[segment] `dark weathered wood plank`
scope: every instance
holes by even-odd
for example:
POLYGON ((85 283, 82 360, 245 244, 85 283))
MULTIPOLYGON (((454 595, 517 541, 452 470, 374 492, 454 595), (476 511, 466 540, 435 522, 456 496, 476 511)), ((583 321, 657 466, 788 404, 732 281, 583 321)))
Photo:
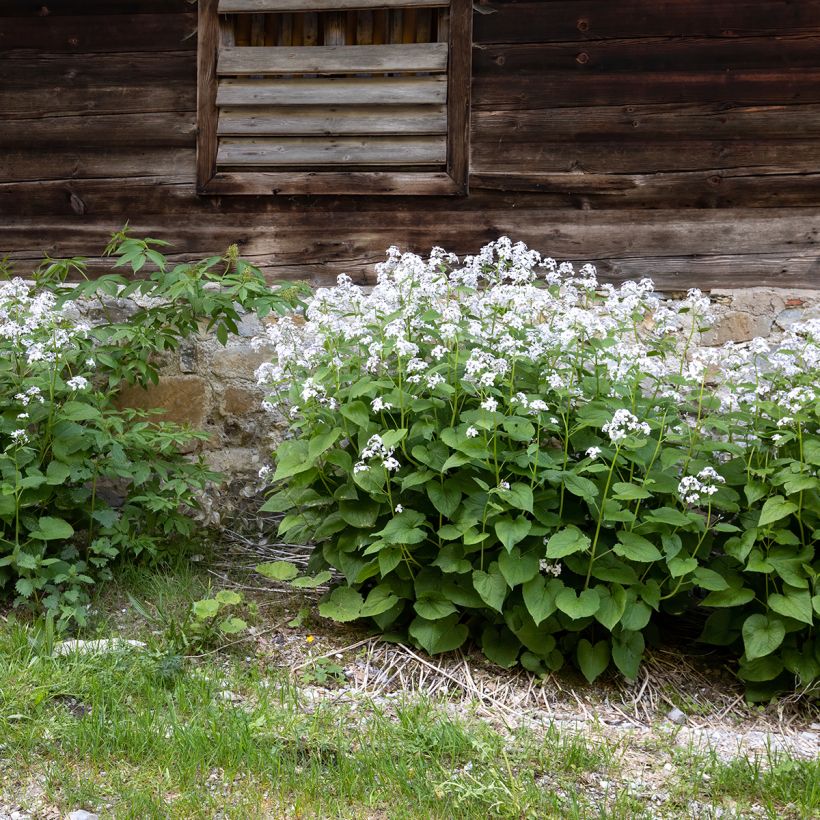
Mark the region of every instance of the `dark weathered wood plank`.
POLYGON ((685 0, 617 0, 562 0, 519 2, 515 0, 480 0, 475 18, 475 40, 479 43, 528 43, 582 40, 598 41, 604 39, 631 37, 705 37, 774 36, 807 33, 820 33, 820 0, 685 0))
POLYGON ((435 76, 416 78, 306 79, 276 80, 257 80, 241 79, 220 81, 217 95, 217 105, 221 107, 233 106, 284 105, 342 105, 346 104, 373 105, 442 104, 446 102, 447 82, 445 78, 435 76))
MULTIPOLYGON (((769 211, 728 210, 716 211, 609 211, 570 213, 545 209, 436 213, 413 215, 381 210, 375 219, 365 213, 341 215, 337 237, 326 236, 326 213, 309 214, 289 231, 271 231, 267 223, 249 227, 247 220, 215 213, 206 225, 200 217, 169 222, 151 217, 132 220, 134 235, 151 235, 177 243, 168 253, 196 256, 213 253, 238 240, 242 253, 265 268, 273 278, 298 269, 303 277, 329 278, 353 266, 372 282, 372 264, 384 257, 378 248, 393 244, 422 253, 430 251, 432 222, 437 221, 436 243, 460 253, 475 252, 481 243, 504 232, 560 259, 598 262, 604 279, 615 281, 653 275, 659 288, 683 290, 689 287, 734 287, 753 284, 787 287, 815 287, 820 270, 818 251, 820 220, 817 210, 769 211)), ((25 265, 44 251, 56 256, 89 255, 105 244, 108 233, 120 226, 116 218, 86 224, 80 217, 60 220, 18 220, 15 225, 0 222, 0 247, 25 265)))
POLYGON ((193 146, 195 140, 196 122, 193 112, 165 112, 161 113, 115 114, 65 116, 39 116, 31 118, 0 119, 0 143, 5 149, 16 148, 37 147, 41 150, 64 150, 68 148, 90 148, 163 146, 169 148, 193 146))
POLYGON ((447 65, 447 45, 442 43, 416 43, 407 45, 321 46, 289 47, 247 47, 225 48, 220 50, 218 65, 218 75, 247 76, 270 74, 275 75, 383 73, 445 72, 447 65))
POLYGON ((731 103, 681 104, 683 103, 606 106, 583 106, 562 108, 559 116, 550 108, 518 110, 480 110, 472 113, 472 138, 479 141, 502 140, 506 142, 571 141, 611 141, 686 140, 709 138, 719 140, 773 139, 778 140, 820 138, 820 104, 766 105, 736 105, 731 103))
POLYGON ((739 168, 683 172, 663 172, 639 174, 615 173, 530 173, 520 176, 496 170, 471 174, 470 183, 472 191, 537 192, 565 197, 566 206, 579 209, 638 208, 666 208, 673 201, 676 208, 755 208, 820 206, 820 172, 795 173, 752 168, 739 168))
POLYGON ((472 41, 472 7, 471 0, 452 0, 447 23, 447 33, 449 38, 448 93, 447 171, 459 187, 462 194, 467 194, 469 176, 471 90, 472 70, 471 66, 472 52, 470 45, 472 41))
POLYGON ((446 139, 442 136, 432 135, 402 138, 377 136, 362 138, 313 137, 268 139, 262 138, 226 138, 220 140, 217 155, 217 167, 247 167, 300 166, 308 168, 319 166, 399 165, 404 166, 427 165, 444 165, 446 158, 446 139))
POLYGON ((189 0, 81 0, 47 0, 1 0, 0 5, 0 17, 35 17, 39 18, 61 16, 132 14, 179 14, 191 11, 189 0))
MULTIPOLYGON (((40 148, 35 145, 0 151, 0 182, 50 181, 112 179, 117 179, 120 190, 128 188, 130 177, 149 177, 155 179, 186 176, 193 180, 195 176, 195 151, 193 147, 171 148, 166 146, 139 148, 132 145, 113 147, 79 148, 75 146, 68 146, 59 150, 50 150, 46 162, 40 148)), ((21 188, 21 200, 29 196, 25 188, 21 188)), ((47 209, 40 209, 38 213, 48 213, 47 209)), ((112 189, 107 193, 113 200, 112 189)), ((138 207, 138 203, 134 202, 133 207, 138 207)))
POLYGON ((204 187, 214 175, 216 171, 218 142, 217 137, 218 112, 217 105, 217 64, 219 47, 223 36, 219 18, 216 12, 217 0, 199 0, 199 17, 197 55, 197 181, 200 188, 204 187))
POLYGON ((789 104, 797 102, 813 103, 820 102, 820 69, 773 70, 714 72, 647 72, 599 73, 551 72, 532 77, 490 76, 474 76, 472 88, 472 107, 481 110, 507 110, 574 107, 578 106, 647 104, 679 102, 689 104, 725 103, 744 104, 789 104))
POLYGON ((219 0, 219 13, 254 12, 305 12, 334 10, 381 8, 416 6, 423 7, 440 7, 449 5, 449 0, 219 0))
POLYGON ((196 50, 196 14, 188 12, 175 14, 121 14, 30 17, 9 17, 4 19, 0 31, 0 51, 9 54, 37 51, 66 52, 76 54, 114 52, 196 50))
MULTIPOLYGON (((218 173, 208 187, 208 192, 215 194, 246 194, 266 196, 291 195, 322 195, 329 213, 336 214, 333 206, 328 203, 327 196, 339 196, 362 195, 366 197, 387 196, 393 197, 422 196, 449 196, 459 192, 460 188, 446 172, 361 171, 340 172, 322 171, 254 172, 233 173, 226 170, 218 173)), ((423 207, 423 203, 416 199, 414 207, 423 207)))
POLYGON ((530 174, 545 172, 638 173, 660 173, 665 171, 727 169, 743 167, 757 168, 762 172, 796 173, 818 171, 818 144, 817 140, 785 141, 697 140, 629 142, 520 142, 502 139, 485 141, 473 139, 471 170, 475 173, 498 172, 525 177, 530 174))
POLYGON ((535 83, 538 75, 558 71, 581 75, 615 72, 648 72, 745 71, 759 69, 771 71, 805 68, 816 68, 820 37, 819 33, 815 35, 781 36, 768 38, 726 38, 720 39, 698 38, 629 38, 591 42, 479 45, 474 46, 473 69, 476 76, 494 76, 533 75, 529 78, 535 83))
POLYGON ((389 113, 379 107, 354 106, 284 107, 228 108, 220 110, 218 134, 222 136, 291 136, 298 135, 435 134, 445 134, 447 130, 447 115, 443 106, 391 106, 389 113))

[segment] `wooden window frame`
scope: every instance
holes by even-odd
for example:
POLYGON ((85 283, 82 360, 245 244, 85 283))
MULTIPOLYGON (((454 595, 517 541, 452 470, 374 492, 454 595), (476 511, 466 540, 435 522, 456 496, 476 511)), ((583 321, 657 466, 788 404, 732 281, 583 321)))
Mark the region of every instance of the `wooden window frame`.
MULTIPOLYGON (((443 171, 338 170, 326 171, 311 169, 300 171, 217 171, 218 123, 217 92, 218 86, 217 63, 222 36, 219 7, 220 0, 198 0, 197 139, 197 192, 203 195, 462 195, 468 194, 472 25, 472 0, 450 0, 447 79, 447 138, 446 165, 443 171)), ((277 11, 306 11, 384 8, 384 0, 283 0, 277 11)), ((223 11, 255 13, 265 8, 265 0, 222 0, 223 11)), ((414 6, 413 0, 408 0, 403 6, 414 6)))

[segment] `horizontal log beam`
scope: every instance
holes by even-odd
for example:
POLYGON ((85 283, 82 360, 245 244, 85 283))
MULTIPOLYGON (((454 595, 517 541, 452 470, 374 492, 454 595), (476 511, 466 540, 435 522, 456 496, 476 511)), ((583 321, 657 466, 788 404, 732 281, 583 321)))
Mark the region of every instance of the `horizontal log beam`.
POLYGON ((410 44, 343 46, 267 47, 227 47, 220 50, 217 72, 220 76, 234 76, 306 74, 404 73, 425 72, 440 73, 446 71, 448 47, 447 43, 415 43, 410 44))

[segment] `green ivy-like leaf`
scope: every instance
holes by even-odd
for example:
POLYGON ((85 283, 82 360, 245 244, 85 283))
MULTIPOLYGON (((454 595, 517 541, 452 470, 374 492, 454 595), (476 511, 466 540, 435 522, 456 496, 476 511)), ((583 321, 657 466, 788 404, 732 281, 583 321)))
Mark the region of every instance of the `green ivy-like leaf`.
POLYGON ((579 620, 583 618, 592 616, 597 612, 600 605, 600 597, 596 589, 587 589, 580 592, 577 596, 573 589, 565 587, 558 594, 555 600, 557 608, 573 619, 579 620))
POLYGON ((472 574, 474 588, 484 602, 493 609, 500 612, 507 594, 507 584, 496 563, 492 563, 489 568, 489 572, 484 572, 480 570, 474 570, 472 574))
POLYGON ((509 516, 505 516, 496 520, 494 525, 495 531, 497 536, 508 552, 528 535, 532 527, 532 522, 523 516, 519 516, 514 519, 509 516))
POLYGON ((750 661, 772 654, 781 644, 785 636, 785 626, 779 618, 771 618, 761 614, 756 614, 748 617, 744 622, 742 629, 746 658, 750 661))
POLYGON ((340 622, 348 622, 358 619, 361 615, 362 606, 364 601, 360 593, 349 587, 336 587, 326 601, 319 604, 319 611, 322 616, 340 622))
POLYGON ((528 581, 535 577, 539 571, 539 559, 533 550, 522 554, 518 547, 514 547, 509 553, 502 551, 498 558, 498 566, 508 585, 511 589, 528 581))
POLYGON ((408 630, 411 637, 415 639, 421 647, 431 655, 454 650, 461 646, 468 636, 468 629, 465 625, 458 623, 459 615, 452 615, 441 620, 428 620, 420 616, 416 617, 410 625, 408 630))
POLYGON ((758 523, 758 527, 762 527, 767 526, 797 511, 798 507, 794 502, 788 501, 782 496, 777 495, 767 499, 763 506, 758 523))
POLYGON ((570 525, 552 536, 547 543, 546 553, 548 558, 553 559, 559 559, 588 549, 591 545, 591 541, 589 537, 580 531, 577 527, 570 525))
POLYGON ((579 667, 584 676, 591 685, 608 667, 611 655, 609 641, 602 640, 593 645, 586 639, 581 639, 577 645, 576 654, 579 667))

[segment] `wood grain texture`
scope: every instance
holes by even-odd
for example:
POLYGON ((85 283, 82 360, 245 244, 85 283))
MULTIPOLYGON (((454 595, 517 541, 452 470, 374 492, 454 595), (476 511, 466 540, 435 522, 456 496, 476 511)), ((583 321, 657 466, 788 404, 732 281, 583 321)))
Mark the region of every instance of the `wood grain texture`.
POLYGON ((112 53, 126 51, 171 51, 183 49, 196 50, 197 15, 191 12, 172 14, 103 14, 93 15, 26 17, 3 17, 0 10, 0 53, 10 56, 35 52, 58 52, 75 54, 94 53, 112 53))
POLYGON ((501 140, 507 142, 570 141, 599 142, 670 141, 708 138, 718 140, 747 140, 752 136, 759 140, 820 139, 820 104, 766 105, 741 105, 728 102, 711 103, 670 103, 562 107, 558 116, 553 108, 510 110, 474 110, 472 117, 472 139, 480 141, 501 140))
MULTIPOLYGON (((195 26, 190 5, 172 0, 54 0, 0 2, 0 256, 8 252, 25 270, 41 253, 90 255, 100 271, 111 263, 93 256, 128 218, 137 234, 169 239, 173 260, 218 252, 234 242, 272 278, 296 276, 325 284, 345 270, 363 282, 373 282, 373 265, 391 243, 423 253, 436 244, 467 254, 504 232, 560 259, 594 260, 609 281, 652 275, 663 289, 773 284, 785 287, 820 287, 820 151, 820 69, 813 62, 820 0, 656 0, 560 0, 479 2, 471 21, 477 44, 468 118, 473 158, 469 196, 453 198, 453 182, 443 171, 414 175, 399 171, 216 173, 210 196, 196 196, 195 26)), ((225 117, 270 123, 281 100, 249 79, 222 83, 241 102, 225 117)), ((350 78, 328 87, 319 79, 298 94, 305 113, 317 107, 362 106, 361 85, 350 78)), ((320 32, 291 19, 289 26, 248 26, 247 35, 270 45, 317 42, 320 32)), ((439 79, 434 93, 414 101, 422 86, 385 85, 381 105, 444 107, 447 83, 439 79)), ((409 27, 395 8, 372 14, 372 38, 401 41, 409 27)), ((367 38, 370 22, 340 9, 340 34, 367 38)), ((388 78, 390 83, 427 82, 436 78, 388 78)), ((417 8, 413 32, 424 31, 425 21, 417 8)))
POLYGON ((816 68, 820 33, 813 35, 780 36, 769 38, 627 38, 589 42, 478 45, 474 46, 473 65, 476 76, 503 76, 510 79, 518 75, 531 75, 534 82, 539 75, 555 71, 581 76, 623 72, 646 73, 712 71, 716 72, 816 68))
POLYGON ((565 107, 629 105, 667 103, 693 104, 726 103, 741 105, 777 105, 820 102, 820 69, 773 69, 720 72, 716 71, 584 73, 554 71, 531 77, 488 76, 474 75, 472 87, 472 107, 481 110, 512 110, 542 108, 561 109, 565 107))
POLYGON ((594 42, 607 39, 633 37, 700 37, 727 38, 747 36, 777 36, 797 34, 820 34, 820 0, 672 0, 616 0, 542 0, 519 2, 515 0, 478 0, 475 21, 475 41, 479 43, 537 43, 585 40, 594 42))
POLYGON ((437 106, 446 102, 447 82, 445 78, 437 77, 412 78, 306 79, 274 80, 229 79, 220 81, 216 100, 218 107, 273 105, 334 105, 338 104, 383 105, 429 104, 437 106))
POLYGON ((472 39, 472 7, 471 0, 452 0, 447 21, 447 30, 450 56, 448 68, 448 125, 447 148, 447 170, 459 189, 460 194, 467 195, 469 186, 470 124, 472 70, 471 65, 472 50, 470 46, 472 39))
POLYGON ((296 107, 276 106, 247 109, 237 109, 227 108, 220 111, 218 130, 219 136, 291 136, 296 135, 445 134, 447 130, 447 115, 443 106, 392 106, 386 112, 383 108, 362 106, 302 106, 296 107))
MULTIPOLYGON (((146 215, 131 222, 135 235, 152 235, 175 243, 168 251, 178 258, 218 252, 232 242, 238 242, 242 253, 265 269, 270 277, 296 276, 327 284, 340 272, 356 271, 358 281, 373 283, 373 264, 384 258, 383 249, 396 242, 403 250, 428 251, 434 235, 437 243, 462 254, 475 251, 481 243, 506 232, 560 259, 597 262, 604 280, 615 281, 652 275, 660 288, 682 290, 695 286, 706 288, 757 285, 788 287, 816 287, 820 268, 818 249, 820 218, 816 210, 768 211, 729 209, 718 211, 668 210, 664 212, 602 211, 571 214, 542 208, 498 211, 488 207, 477 212, 413 214, 380 209, 372 212, 338 213, 338 230, 327 236, 327 213, 306 213, 286 231, 271 231, 268 224, 250 225, 247 220, 216 212, 206 225, 200 217, 174 220, 173 224, 146 215)), ((21 266, 33 263, 43 251, 56 256, 88 254, 96 247, 103 248, 110 232, 121 226, 116 217, 87 223, 78 217, 69 220, 18 219, 14 224, 0 223, 0 243, 21 266)))
POLYGON ((221 48, 219 56, 218 75, 246 76, 269 74, 274 75, 384 73, 445 72, 447 65, 447 45, 438 43, 415 43, 404 45, 367 45, 284 47, 267 47, 221 48))
POLYGON ((440 7, 449 5, 449 0, 219 0, 219 13, 256 12, 284 12, 293 11, 298 12, 354 9, 389 8, 397 7, 404 8, 409 6, 428 7, 440 7))
POLYGON ((310 168, 315 166, 374 165, 378 166, 389 165, 411 166, 418 165, 444 165, 446 158, 446 141, 444 136, 343 138, 324 137, 278 138, 274 139, 256 138, 249 139, 229 138, 219 140, 216 163, 218 168, 247 166, 254 167, 287 166, 310 168))
POLYGON ((217 63, 219 46, 223 36, 218 15, 216 14, 217 0, 200 0, 199 7, 197 81, 197 182, 201 190, 216 173, 217 135, 218 114, 217 103, 217 63))

